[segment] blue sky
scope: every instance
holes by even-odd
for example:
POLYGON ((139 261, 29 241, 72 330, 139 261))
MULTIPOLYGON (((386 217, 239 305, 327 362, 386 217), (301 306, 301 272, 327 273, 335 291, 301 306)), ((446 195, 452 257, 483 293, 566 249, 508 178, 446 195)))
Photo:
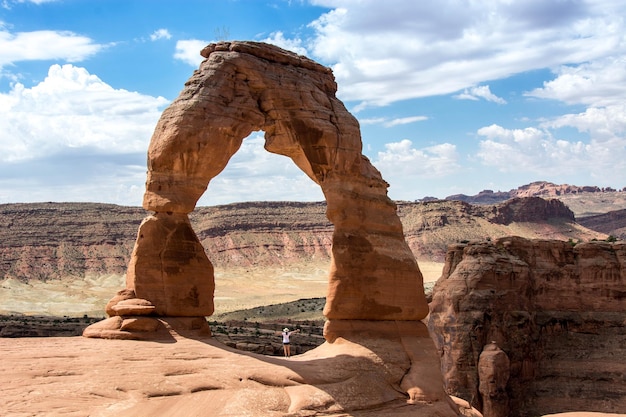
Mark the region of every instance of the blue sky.
MULTIPOLYGON (((457 193, 474 194, 485 189, 505 191, 536 181, 623 188, 626 184, 626 3, 620 0, 490 0, 480 1, 438 0, 103 0, 0 0, 0 203, 50 201, 91 201, 140 206, 144 187, 148 141, 160 115, 201 62, 200 48, 217 40, 249 40, 269 42, 307 56, 333 69, 339 87, 338 96, 361 123, 363 151, 390 184, 390 198, 413 201, 428 196, 443 198, 457 193)), ((223 172, 212 181, 199 206, 257 200, 322 201, 321 191, 289 159, 264 151, 262 133, 251 134, 223 172)))

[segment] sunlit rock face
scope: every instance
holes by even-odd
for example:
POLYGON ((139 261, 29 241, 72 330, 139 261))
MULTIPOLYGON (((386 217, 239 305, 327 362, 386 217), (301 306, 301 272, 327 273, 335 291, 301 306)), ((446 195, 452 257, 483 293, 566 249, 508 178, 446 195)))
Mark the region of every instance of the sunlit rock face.
POLYGON ((137 296, 151 301, 155 307, 155 314, 163 316, 210 316, 214 310, 213 296, 215 287, 214 282, 213 267, 206 255, 203 247, 193 230, 186 214, 157 212, 156 214, 145 218, 139 228, 138 234, 127 272, 127 287, 132 288, 137 296))
POLYGON ((441 356, 442 370, 448 393, 466 399, 487 415, 507 415, 511 416, 538 415, 567 411, 583 411, 622 412, 626 409, 626 384, 623 377, 626 352, 624 324, 626 320, 626 243, 593 242, 576 244, 553 240, 530 240, 517 237, 506 237, 493 242, 475 242, 450 246, 442 276, 434 288, 428 325, 441 356), (486 348, 494 343, 507 355, 510 366, 494 366, 490 374, 481 363, 481 357, 493 354, 494 348, 486 348))
POLYGON ((271 45, 251 42, 224 42, 207 46, 201 53, 206 59, 188 81, 180 95, 164 112, 156 127, 148 152, 148 173, 143 207, 157 213, 151 221, 142 225, 129 271, 127 286, 135 290, 137 297, 152 301, 160 313, 166 315, 210 315, 213 310, 213 275, 210 262, 203 258, 191 229, 184 227, 187 214, 191 212, 213 178, 223 170, 244 139, 253 131, 264 131, 267 151, 287 156, 315 182, 320 185, 327 201, 327 216, 334 226, 331 270, 325 315, 330 319, 417 320, 424 318, 428 310, 423 291, 422 276, 413 255, 405 242, 395 205, 387 196, 388 185, 362 152, 362 146, 358 122, 335 96, 337 88, 331 70, 305 58, 271 45), (164 254, 179 254, 189 250, 193 259, 162 258, 164 254), (159 239, 147 238, 149 233, 160 235, 159 239), (183 302, 193 298, 193 308, 183 302))

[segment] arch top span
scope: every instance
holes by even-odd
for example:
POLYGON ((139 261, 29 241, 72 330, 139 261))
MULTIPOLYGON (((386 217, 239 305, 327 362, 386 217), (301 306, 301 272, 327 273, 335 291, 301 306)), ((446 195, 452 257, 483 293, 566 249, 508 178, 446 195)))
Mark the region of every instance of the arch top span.
POLYGON ((143 207, 149 210, 163 210, 184 213, 191 211, 211 180, 223 170, 231 156, 238 150, 244 138, 254 131, 264 130, 266 140, 265 146, 268 151, 287 156, 314 181, 322 186, 328 176, 370 176, 370 181, 383 181, 363 156, 359 124, 336 96, 337 86, 331 70, 309 59, 267 44, 248 42, 223 42, 207 46, 202 53, 206 58, 188 81, 180 95, 164 112, 155 129, 148 152, 148 178, 143 207))
POLYGON ((222 42, 205 47, 201 54, 206 58, 188 81, 179 96, 164 112, 155 129, 148 151, 148 171, 143 206, 157 213, 144 229, 159 234, 163 249, 142 250, 149 233, 139 233, 135 252, 143 257, 162 256, 159 260, 131 260, 126 284, 142 298, 160 301, 157 310, 172 316, 184 309, 185 314, 210 315, 213 310, 213 294, 203 294, 197 290, 208 286, 189 284, 194 280, 214 282, 212 268, 203 276, 197 266, 205 264, 196 248, 193 257, 180 256, 181 246, 193 247, 187 217, 213 178, 223 170, 244 139, 253 131, 264 130, 267 151, 290 157, 299 168, 321 187, 327 202, 327 216, 334 226, 331 268, 325 314, 328 319, 417 320, 424 318, 428 311, 423 289, 422 277, 414 257, 405 241, 395 205, 387 196, 387 185, 379 172, 362 153, 359 123, 336 97, 337 86, 331 70, 309 59, 267 44, 252 42, 222 42), (191 293, 196 299, 197 309, 178 308, 191 293), (156 279, 171 284, 163 285, 150 282, 156 279))

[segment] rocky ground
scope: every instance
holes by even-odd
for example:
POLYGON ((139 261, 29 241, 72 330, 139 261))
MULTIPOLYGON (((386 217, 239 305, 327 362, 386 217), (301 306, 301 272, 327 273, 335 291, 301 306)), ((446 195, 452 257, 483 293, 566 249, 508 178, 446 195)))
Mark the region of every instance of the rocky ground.
POLYGON ((9 417, 40 416, 144 417, 160 415, 194 417, 208 416, 221 417, 244 416, 267 417, 305 416, 368 417, 451 416, 449 405, 444 402, 408 404, 406 396, 386 384, 384 376, 391 373, 402 376, 395 353, 402 350, 392 344, 382 344, 374 351, 348 341, 341 341, 289 358, 239 351, 226 346, 213 338, 194 337, 190 338, 177 335, 168 339, 149 341, 109 340, 81 338, 36 338, 0 339, 0 383, 3 387, 0 404, 0 415, 9 417), (361 411, 342 411, 356 408, 365 408, 361 411))

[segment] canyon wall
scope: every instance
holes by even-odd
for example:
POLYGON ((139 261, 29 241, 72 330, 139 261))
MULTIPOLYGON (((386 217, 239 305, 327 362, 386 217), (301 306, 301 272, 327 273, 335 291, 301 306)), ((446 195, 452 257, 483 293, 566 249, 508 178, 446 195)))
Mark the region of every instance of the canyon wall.
POLYGON ((494 411, 505 402, 511 417, 529 416, 568 411, 624 412, 626 404, 626 243, 595 242, 575 244, 550 240, 530 240, 514 237, 506 237, 496 241, 451 245, 443 273, 435 287, 430 305, 429 328, 441 355, 442 369, 448 393, 466 399, 487 415, 499 415, 494 411), (486 381, 480 379, 479 357, 493 344, 506 353, 510 362, 505 390, 486 399, 480 388, 486 381))
MULTIPOLYGON (((32 280, 41 281, 125 273, 139 226, 146 212, 143 208, 91 203, 30 203, 0 205, 0 279, 12 278, 25 282, 32 280)), ((197 207, 189 216, 192 227, 216 268, 301 264, 330 261, 333 227, 326 217, 326 202, 248 202, 210 207, 197 207)), ((541 199, 522 198, 491 206, 476 206, 458 201, 398 202, 398 215, 403 225, 404 236, 414 256, 419 260, 444 261, 449 244, 462 241, 493 239, 513 234, 531 238, 570 239, 577 240, 604 239, 607 235, 584 228, 571 220, 571 213, 565 206, 541 199)))

